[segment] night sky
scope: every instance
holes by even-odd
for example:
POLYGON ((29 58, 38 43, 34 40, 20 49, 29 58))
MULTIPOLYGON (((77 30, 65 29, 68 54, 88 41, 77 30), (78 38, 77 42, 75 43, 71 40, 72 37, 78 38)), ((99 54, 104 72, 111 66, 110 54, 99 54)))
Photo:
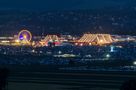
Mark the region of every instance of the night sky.
MULTIPOLYGON (((68 29, 74 30, 70 28, 75 28, 75 30, 79 30, 79 28, 80 28, 82 32, 86 31, 90 31, 94 29, 91 27, 92 23, 92 22, 87 23, 88 19, 88 17, 85 23, 81 22, 82 26, 87 27, 86 28, 82 28, 76 26, 81 26, 76 23, 75 25, 70 23, 74 23, 73 21, 68 21, 57 19, 57 20, 54 18, 51 22, 48 22, 49 17, 42 22, 41 20, 41 22, 45 24, 42 25, 40 22, 39 18, 36 22, 36 18, 34 15, 29 15, 29 17, 23 18, 22 18, 18 20, 17 17, 21 16, 23 17, 23 15, 17 14, 18 12, 17 13, 12 15, 12 9, 14 14, 14 10, 16 11, 20 10, 40 11, 56 11, 61 10, 59 11, 72 10, 79 10, 83 11, 90 10, 94 11, 99 12, 103 10, 111 11, 113 7, 114 10, 115 8, 115 13, 111 12, 112 15, 117 13, 116 10, 123 10, 127 12, 128 13, 127 11, 131 11, 129 7, 134 7, 132 8, 136 10, 136 0, 0 0, 0 10, 6 10, 8 11, 7 15, 6 15, 3 17, 1 13, 1 20, 0 25, 1 25, 0 30, 0 34, 4 35, 3 34, 3 32, 7 34, 9 33, 10 34, 16 32, 22 28, 26 28, 36 33, 39 32, 36 28, 34 28, 39 25, 41 24, 47 32, 48 31, 50 31, 49 29, 53 28, 52 27, 56 29, 57 28, 59 27, 58 31, 63 30, 61 31, 68 29), (8 17, 12 17, 10 18, 8 20, 8 17), (34 27, 30 27, 33 25, 34 27), (53 23, 53 25, 52 26, 52 21, 53 23), (27 19, 26 21, 24 20, 27 19), (60 27, 63 26, 65 27, 60 27), (54 22, 53 20, 55 20, 54 22), (38 25, 37 23, 38 21, 38 25), (8 24, 8 28, 7 26, 8 24), (30 20, 31 19, 33 20, 30 20), (64 24, 66 25, 63 25, 64 24), (5 32, 6 31, 8 32, 5 32)), ((125 24, 123 25, 125 26, 129 26, 129 27, 125 27, 126 30, 123 29, 125 33, 129 33, 132 34, 134 29, 130 30, 130 27, 133 28, 135 28, 135 22, 133 22, 135 18, 135 13, 133 16, 132 13, 134 12, 132 12, 130 17, 130 13, 128 14, 130 18, 127 19, 125 24), (132 19, 131 21, 129 20, 132 19)), ((103 18, 103 20, 98 20, 97 23, 96 21, 98 27, 102 24, 104 23, 106 25, 101 25, 107 28, 103 30, 106 30, 107 29, 108 33, 112 31, 110 25, 108 28, 109 23, 107 21, 106 23, 106 18, 103 18), (104 21, 102 22, 100 21, 104 21)), ((113 32, 117 31, 120 35, 121 30, 116 29, 111 32, 113 32)), ((122 11, 117 15, 122 17, 122 11)), ((83 18, 82 20, 85 20, 86 16, 85 17, 81 17, 83 18)), ((72 16, 69 16, 71 19, 72 20, 72 16)), ((81 12, 81 13, 82 14, 84 12, 81 12)), ((116 24, 116 23, 117 22, 113 23, 116 24)), ((0 12, 3 13, 2 11, 0 12)), ((94 26, 96 26, 95 24, 94 26)), ((39 30, 42 30, 43 28, 42 29, 39 30)), ((102 30, 101 32, 103 32, 102 30)), ((37 17, 38 18, 38 15, 37 17)), ((99 32, 99 29, 98 30, 99 32)), ((135 33, 136 35, 136 32, 135 33)))
POLYGON ((136 0, 0 0, 0 9, 22 9, 26 10, 24 9, 31 10, 70 10, 73 9, 71 10, 75 9, 73 10, 78 9, 89 9, 108 7, 125 7, 130 6, 135 4, 136 6, 136 0))

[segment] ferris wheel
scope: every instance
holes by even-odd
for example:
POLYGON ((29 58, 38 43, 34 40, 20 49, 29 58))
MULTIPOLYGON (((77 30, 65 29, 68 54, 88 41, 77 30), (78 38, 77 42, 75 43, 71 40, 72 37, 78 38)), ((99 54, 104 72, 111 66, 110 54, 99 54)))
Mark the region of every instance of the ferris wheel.
POLYGON ((26 30, 21 30, 18 35, 18 40, 23 41, 28 41, 26 42, 31 41, 32 37, 32 35, 30 31, 26 30))

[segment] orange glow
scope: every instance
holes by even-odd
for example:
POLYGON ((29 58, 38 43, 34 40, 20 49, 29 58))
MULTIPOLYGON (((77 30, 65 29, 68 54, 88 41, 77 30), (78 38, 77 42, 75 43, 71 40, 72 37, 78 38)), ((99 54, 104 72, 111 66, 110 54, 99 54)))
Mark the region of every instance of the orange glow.
POLYGON ((24 39, 27 39, 27 35, 25 33, 23 36, 24 39))
POLYGON ((89 43, 89 45, 92 45, 92 43, 89 43))
POLYGON ((21 42, 17 39, 17 40, 14 41, 17 43, 21 42))
POLYGON ((78 43, 75 43, 75 45, 78 45, 78 43))
POLYGON ((100 40, 101 43, 103 43, 103 40, 100 40))

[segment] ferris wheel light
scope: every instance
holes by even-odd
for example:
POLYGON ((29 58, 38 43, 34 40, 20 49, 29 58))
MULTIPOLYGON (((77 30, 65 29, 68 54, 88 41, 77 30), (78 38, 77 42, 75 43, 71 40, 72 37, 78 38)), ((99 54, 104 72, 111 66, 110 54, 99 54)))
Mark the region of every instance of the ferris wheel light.
POLYGON ((31 35, 30 31, 26 30, 21 30, 23 31, 20 31, 18 35, 18 39, 22 41, 22 40, 27 41, 31 41, 32 37, 32 33, 31 35))
POLYGON ((27 35, 25 35, 27 34, 23 35, 24 39, 27 39, 27 35))
POLYGON ((22 40, 25 38, 22 36, 17 39, 22 40))

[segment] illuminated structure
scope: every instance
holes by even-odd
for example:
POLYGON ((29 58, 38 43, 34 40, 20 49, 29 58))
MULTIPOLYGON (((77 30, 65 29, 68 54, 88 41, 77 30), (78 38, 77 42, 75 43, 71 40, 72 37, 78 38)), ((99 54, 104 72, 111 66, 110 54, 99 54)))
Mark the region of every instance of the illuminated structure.
POLYGON ((26 30, 21 30, 23 31, 20 31, 18 35, 18 39, 16 41, 17 43, 21 42, 19 43, 26 45, 30 44, 31 38, 32 40, 32 35, 30 31, 26 30))
POLYGON ((59 37, 56 35, 47 35, 44 39, 40 41, 40 44, 43 46, 49 46, 51 44, 55 46, 61 45, 60 44, 61 42, 59 37))
POLYGON ((80 39, 76 41, 76 45, 81 45, 79 46, 88 45, 100 45, 109 44, 113 42, 113 40, 110 34, 84 34, 80 39))

